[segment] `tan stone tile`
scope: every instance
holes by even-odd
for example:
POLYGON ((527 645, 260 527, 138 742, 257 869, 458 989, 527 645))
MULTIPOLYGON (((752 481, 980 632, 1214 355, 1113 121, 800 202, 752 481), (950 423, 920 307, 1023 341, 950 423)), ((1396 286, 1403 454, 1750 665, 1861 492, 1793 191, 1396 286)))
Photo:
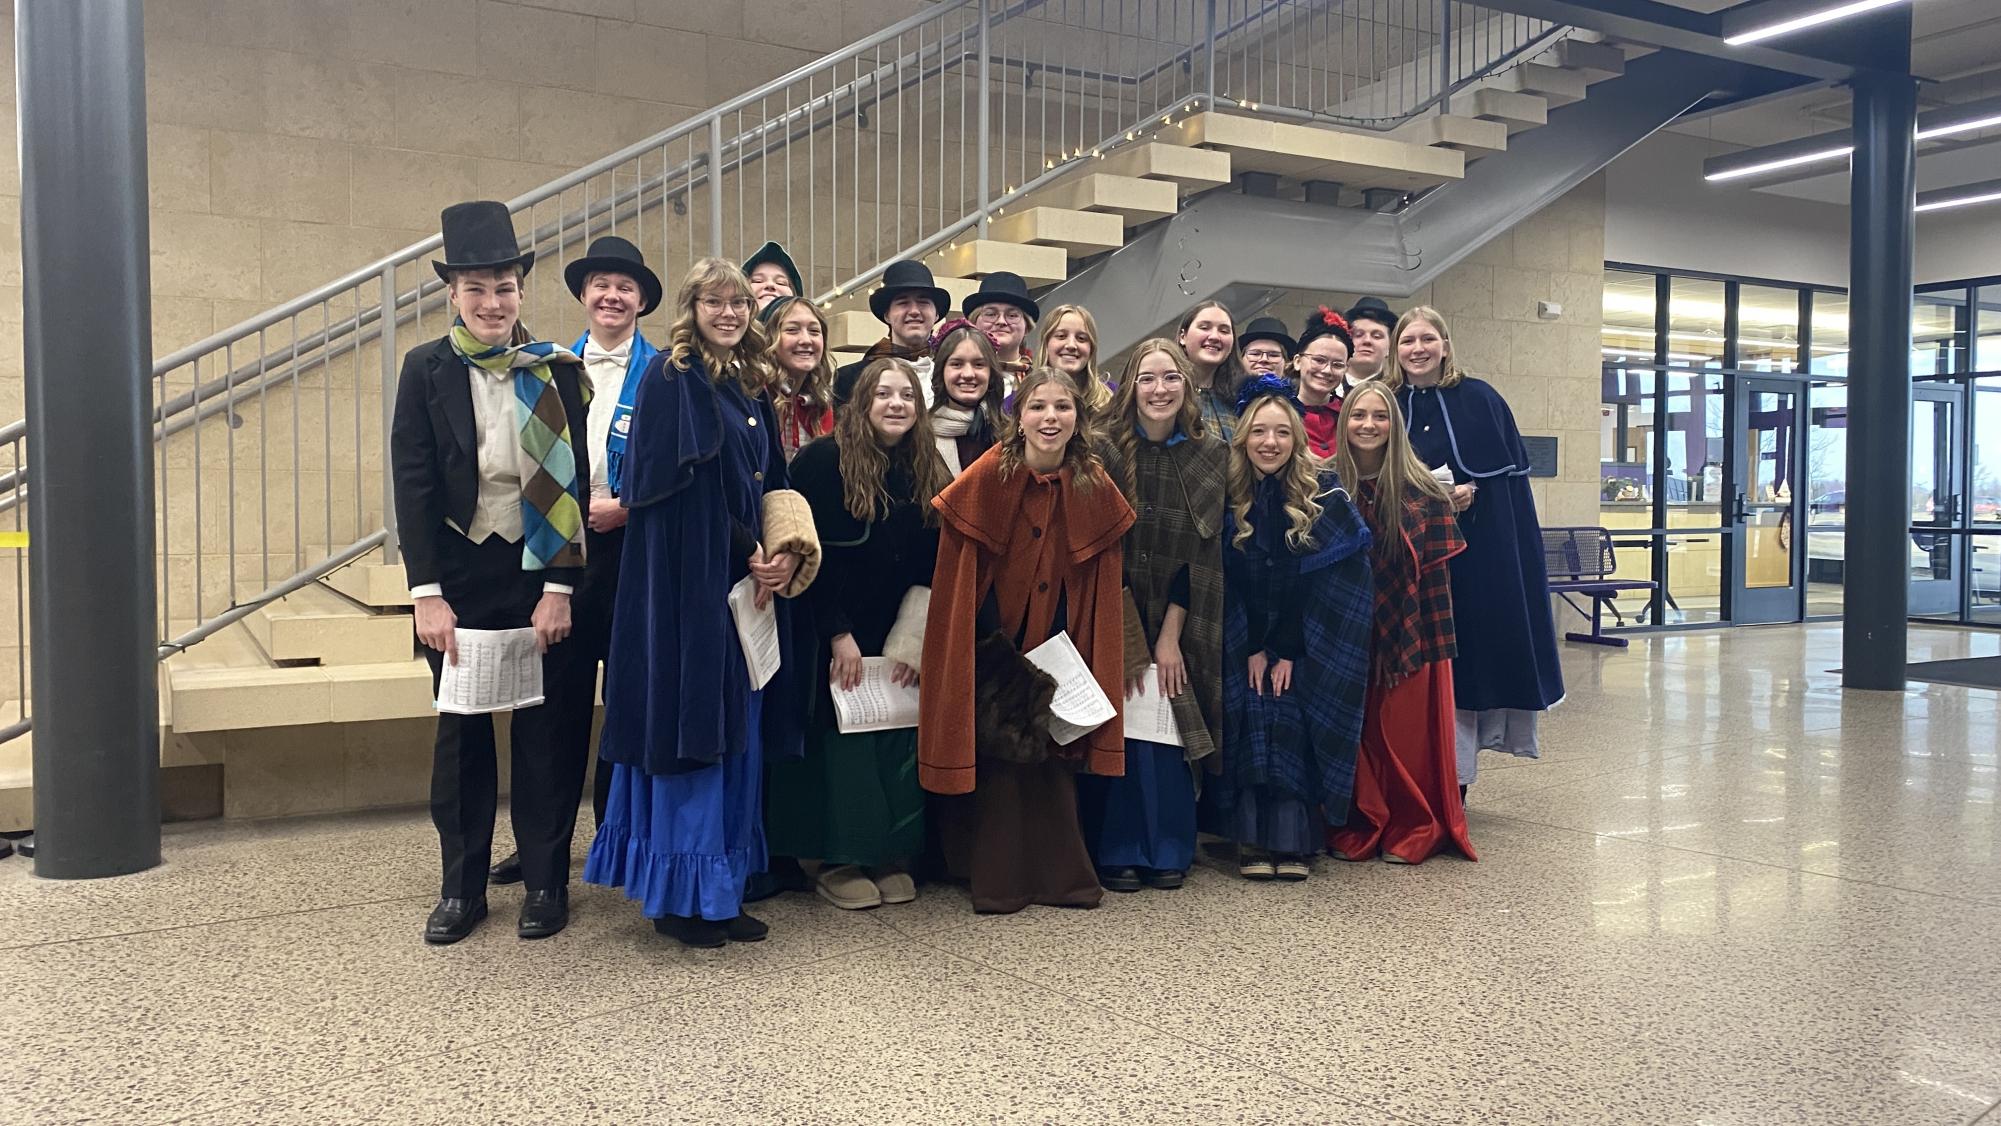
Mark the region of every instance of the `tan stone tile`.
POLYGON ((636 0, 636 19, 641 23, 714 35, 741 37, 745 23, 744 12, 739 6, 723 4, 715 5, 693 4, 680 0, 636 0))
MULTIPOLYGON (((923 0, 841 0, 840 36, 842 45, 863 39, 929 7, 923 0)), ((1109 19, 1111 14, 1107 13, 1100 19, 1109 19)))
POLYGON ((151 217, 151 273, 155 295, 253 300, 260 294, 261 236, 258 222, 249 219, 157 211, 151 217))
POLYGON ((574 170, 574 166, 484 158, 479 160, 476 184, 477 198, 510 200, 544 184, 551 182, 574 170))
POLYGON ((346 740, 346 794, 350 809, 416 805, 428 802, 435 733, 435 717, 342 724, 346 740))
POLYGON ((621 21, 629 23, 635 19, 636 0, 511 0, 523 6, 546 9, 552 11, 600 17, 608 21, 621 21))
POLYGON ((706 37, 688 31, 600 20, 596 26, 597 41, 590 69, 598 92, 623 98, 692 105, 705 103, 709 92, 708 47, 706 37))
POLYGON ((288 816, 345 808, 345 766, 342 729, 334 725, 318 724, 282 729, 254 729, 229 733, 224 780, 225 815, 232 818, 288 816))
POLYGON ((524 89, 521 96, 521 132, 523 147, 532 152, 574 155, 572 169, 646 137, 667 126, 654 124, 663 117, 644 103, 573 90, 537 87, 524 89))
POLYGON ((201 127, 253 132, 264 128, 265 77, 267 61, 292 57, 282 53, 252 49, 231 50, 230 66, 217 66, 214 52, 176 40, 163 42, 147 50, 147 96, 149 120, 201 127))
POLYGON ((479 198, 479 163, 476 158, 397 149, 358 147, 353 152, 351 191, 352 213, 374 224, 400 229, 419 230, 436 223, 441 210, 452 203, 479 198))
POLYGON ((1493 268, 1478 264, 1461 264, 1445 273, 1433 283, 1430 303, 1450 320, 1465 318, 1490 318, 1494 316, 1495 293, 1493 268))
POLYGON ((149 50, 205 52, 218 48, 244 48, 290 51, 311 48, 311 42, 304 37, 308 22, 300 10, 308 5, 306 0, 149 0, 145 9, 145 28, 149 50))
POLYGON ((1527 322, 1510 325, 1513 371, 1524 374, 1533 374, 1548 378, 1562 375, 1566 340, 1564 326, 1541 322, 1527 322))
MULTIPOLYGON (((276 134, 373 145, 391 145, 395 134, 395 69, 382 64, 313 54, 266 57, 265 129, 276 134)), ((433 77, 441 85, 454 80, 433 77)))
MULTIPOLYGON (((289 299, 423 239, 424 232, 388 230, 283 221, 262 220, 262 297, 275 302, 289 299)), ((371 286, 364 299, 372 301, 376 293, 371 286)))
POLYGON ((817 53, 777 45, 712 35, 709 44, 709 83, 707 104, 716 104, 730 99, 817 59, 817 53))
POLYGON ((840 18, 829 18, 832 5, 824 0, 771 0, 744 21, 743 38, 821 53, 832 52, 881 28, 871 27, 855 35, 847 35, 847 4, 841 3, 840 18))
MULTIPOLYGON (((598 21, 570 13, 491 0, 481 0, 477 25, 477 48, 482 58, 504 58, 530 51, 535 59, 532 81, 538 85, 587 90, 593 88, 598 21)), ((472 27, 461 28, 461 40, 472 27)))
POLYGON ((346 223, 349 218, 349 151, 346 145, 289 137, 216 131, 211 136, 212 210, 222 215, 319 223, 346 223))
POLYGON ((156 295, 151 300, 153 331, 154 355, 157 360, 203 339, 214 332, 215 301, 202 298, 187 298, 156 295))
MULTIPOLYGON (((345 24, 328 29, 342 40, 343 55, 425 71, 471 76, 481 68, 480 55, 468 41, 467 31, 478 26, 480 6, 477 0, 349 0, 337 8, 346 14, 345 24), (395 28, 395 34, 382 34, 383 28, 395 28)), ((405 101, 399 89, 398 103, 405 101)))
POLYGON ((1573 269, 1570 247, 1571 229, 1570 224, 1536 215, 1517 225, 1514 234, 1516 264, 1525 268, 1552 271, 1573 269))
POLYGON ((395 115, 394 145, 404 148, 494 157, 512 157, 521 150, 520 117, 521 87, 514 84, 513 76, 481 76, 477 78, 445 78, 415 70, 397 70, 394 79, 395 115))
POLYGON ((148 128, 147 170, 150 206, 156 210, 172 210, 206 213, 211 210, 211 165, 210 132, 206 129, 155 121, 148 128))
MULTIPOLYGON (((5 88, 8 95, 6 101, 0 101, 0 146, 4 146, 4 152, 0 152, 0 195, 18 196, 20 192, 19 155, 17 140, 18 110, 12 99, 12 84, 5 88)), ((7 222, 18 222, 18 215, 6 217, 7 222)))

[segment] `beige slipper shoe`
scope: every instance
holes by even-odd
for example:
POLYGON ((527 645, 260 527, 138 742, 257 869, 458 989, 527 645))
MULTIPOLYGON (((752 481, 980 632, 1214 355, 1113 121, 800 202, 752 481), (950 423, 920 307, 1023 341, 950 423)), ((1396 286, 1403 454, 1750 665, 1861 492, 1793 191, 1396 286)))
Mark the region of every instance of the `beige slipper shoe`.
POLYGON ((815 878, 815 891, 818 896, 837 907, 848 910, 866 909, 880 906, 885 900, 876 885, 859 867, 852 865, 842 865, 822 869, 815 878))

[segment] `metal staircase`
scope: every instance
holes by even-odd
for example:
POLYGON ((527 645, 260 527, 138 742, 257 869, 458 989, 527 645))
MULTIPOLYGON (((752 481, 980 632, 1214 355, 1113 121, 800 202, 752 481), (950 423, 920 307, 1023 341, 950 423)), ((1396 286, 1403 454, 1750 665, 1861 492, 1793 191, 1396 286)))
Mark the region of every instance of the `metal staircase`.
MULTIPOLYGON (((783 241, 834 318, 836 348, 861 348, 881 335, 865 297, 887 263, 923 257, 956 299, 994 270, 1011 270, 1098 310, 1111 351, 1152 330, 1198 296, 1282 277, 1235 266, 1214 250, 1191 278, 1182 251, 1194 219, 1272 222, 1287 207, 1341 220, 1296 244, 1293 227, 1244 227, 1284 262, 1303 254, 1409 272, 1416 219, 1431 198, 1457 202, 1550 108, 1623 70, 1624 53, 1545 24, 1448 0, 950 0, 508 202, 544 267, 530 276, 526 320, 548 337, 569 340, 576 318, 555 266, 605 232, 634 239, 672 287, 692 261, 711 252, 738 259, 768 237, 783 241)), ((158 361, 155 370, 164 727, 178 733, 428 715, 427 677, 413 653, 385 473, 387 418, 402 352, 448 326, 434 236, 158 361)), ((0 522, 18 519, 30 497, 19 422, 0 431, 0 522)), ((26 710, 0 733, 0 792, 25 754, 26 710)), ((1283 281, 1329 289, 1352 276, 1322 272, 1283 281)), ((1434 242, 1426 263, 1453 257, 1434 242)))

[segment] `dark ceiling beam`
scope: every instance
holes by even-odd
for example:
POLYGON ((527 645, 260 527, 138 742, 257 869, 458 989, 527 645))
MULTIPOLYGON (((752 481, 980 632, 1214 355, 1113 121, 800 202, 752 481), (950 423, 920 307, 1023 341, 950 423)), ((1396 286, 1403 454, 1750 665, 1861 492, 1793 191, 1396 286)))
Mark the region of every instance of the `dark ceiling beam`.
POLYGON ((1909 43, 1910 5, 1900 4, 1822 27, 1764 42, 1733 47, 1725 42, 1726 36, 1757 24, 1763 8, 1778 20, 1795 5, 1777 0, 1756 0, 1714 13, 1702 13, 1651 0, 1481 0, 1486 7, 1604 33, 1620 39, 1720 58, 1831 82, 1846 82, 1862 71, 1883 70, 1905 73, 1895 42, 1909 43))

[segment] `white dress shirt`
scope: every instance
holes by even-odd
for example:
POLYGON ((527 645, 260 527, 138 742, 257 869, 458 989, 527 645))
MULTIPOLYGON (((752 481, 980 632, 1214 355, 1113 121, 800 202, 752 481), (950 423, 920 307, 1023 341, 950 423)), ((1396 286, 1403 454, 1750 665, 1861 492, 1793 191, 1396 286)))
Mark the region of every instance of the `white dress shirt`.
POLYGON ((613 350, 600 348, 593 334, 586 341, 582 358, 594 397, 588 409, 588 435, 591 475, 589 495, 593 498, 609 498, 613 496, 608 477, 607 445, 609 432, 622 390, 635 337, 630 336, 613 350))
MULTIPOLYGON (((477 449, 478 492, 470 526, 462 529, 448 517, 447 525, 477 545, 496 535, 510 543, 519 543, 524 533, 521 512, 521 447, 512 370, 493 371, 470 364, 463 364, 471 393, 477 449)), ((440 582, 411 587, 412 598, 444 595, 440 582)), ((544 582, 544 592, 571 594, 574 588, 568 584, 544 582)))

